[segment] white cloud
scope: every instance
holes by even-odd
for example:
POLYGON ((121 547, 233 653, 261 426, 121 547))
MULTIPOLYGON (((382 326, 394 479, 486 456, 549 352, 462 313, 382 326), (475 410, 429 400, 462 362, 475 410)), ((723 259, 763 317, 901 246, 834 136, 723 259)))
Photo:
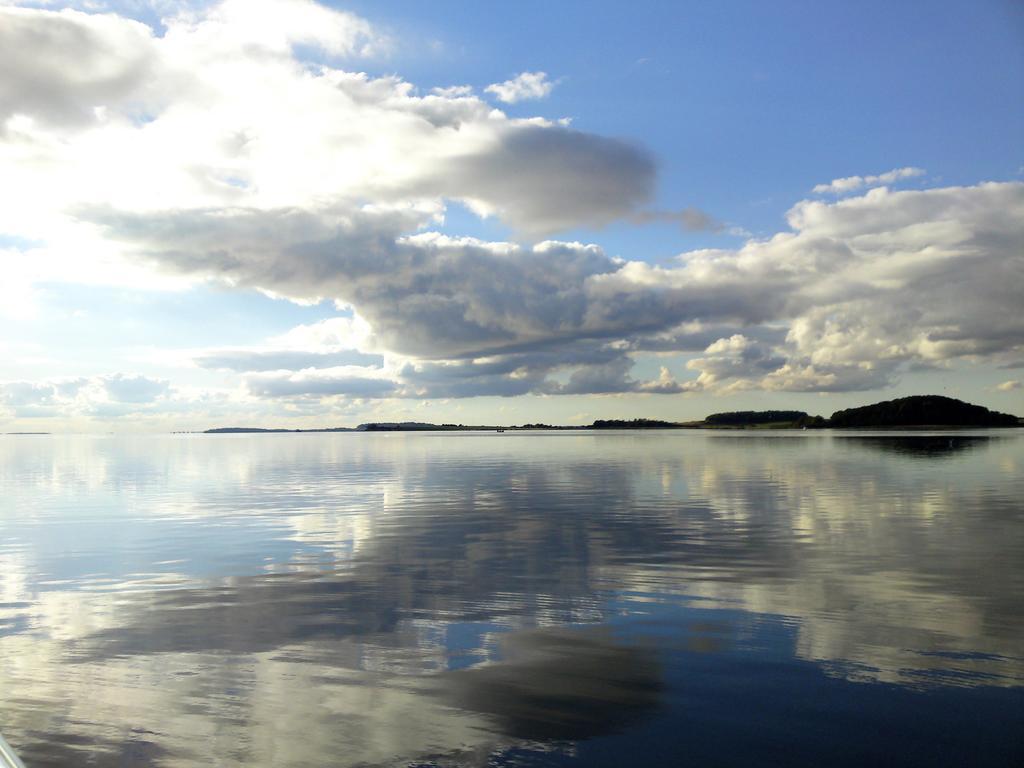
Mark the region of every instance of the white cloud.
POLYGON ((1008 392, 1020 390, 1024 386, 1020 380, 1007 380, 997 385, 995 390, 1002 392, 1008 392))
POLYGON ((383 363, 383 356, 362 353, 356 350, 344 350, 333 352, 309 352, 298 350, 270 350, 226 349, 203 353, 194 360, 200 367, 241 372, 250 372, 305 369, 310 368, 328 368, 347 365, 356 365, 372 367, 380 367, 383 363))
POLYGON ((709 345, 704 352, 704 357, 692 359, 687 364, 687 368, 701 372, 698 378, 691 387, 699 389, 714 389, 723 382, 733 381, 733 387, 737 381, 743 384, 751 380, 756 380, 782 367, 786 361, 769 347, 761 344, 741 334, 734 334, 727 338, 722 338, 709 345))
POLYGON ((0 382, 0 412, 15 418, 38 418, 86 415, 120 416, 139 411, 151 410, 155 406, 169 402, 174 394, 168 381, 140 375, 115 373, 104 376, 61 378, 33 382, 29 381, 0 382))
POLYGON ((168 395, 170 391, 170 385, 168 381, 154 379, 140 375, 132 375, 117 374, 100 379, 108 399, 113 402, 124 403, 148 403, 168 395))
POLYGON ((903 179, 921 176, 925 174, 924 169, 913 167, 902 167, 878 175, 860 176, 853 176, 835 179, 826 184, 818 184, 813 188, 813 192, 819 194, 829 193, 834 194, 842 194, 858 190, 865 187, 873 187, 890 184, 903 179))
POLYGON ((452 98, 469 97, 473 96, 473 87, 468 85, 457 85, 445 87, 436 87, 430 90, 432 94, 445 98, 452 98))
POLYGON ((314 46, 333 56, 366 56, 374 54, 387 46, 387 40, 365 20, 350 13, 329 8, 309 0, 223 0, 211 7, 198 11, 182 12, 167 22, 171 34, 185 38, 186 45, 193 45, 192 37, 216 50, 228 46, 251 50, 256 46, 263 52, 281 55, 290 54, 293 46, 300 44, 314 46))
POLYGON ((209 348, 182 352, 176 356, 178 360, 190 360, 202 368, 247 372, 294 371, 308 369, 336 368, 340 366, 358 366, 371 369, 384 367, 384 356, 374 351, 376 342, 369 324, 356 314, 349 317, 336 317, 305 325, 296 326, 285 333, 268 339, 265 344, 242 348, 209 348))
POLYGON ((256 374, 248 376, 246 380, 249 391, 255 396, 276 398, 314 395, 318 397, 345 396, 349 397, 372 398, 388 397, 396 388, 396 384, 382 376, 369 376, 361 374, 363 369, 352 367, 341 367, 322 370, 309 370, 292 373, 284 373, 256 374))
POLYGON ((98 119, 96 108, 113 103, 143 109, 148 101, 146 83, 161 65, 154 53, 153 31, 143 24, 106 14, 87 14, 72 10, 52 11, 13 7, 0 7, 0 68, 5 73, 0 85, 0 135, 31 128, 36 121, 48 124, 83 125, 98 119))
POLYGON ((545 72, 540 71, 536 72, 524 72, 505 82, 488 85, 485 89, 486 92, 494 94, 499 101, 511 104, 526 100, 546 98, 554 88, 555 83, 548 80, 545 72))

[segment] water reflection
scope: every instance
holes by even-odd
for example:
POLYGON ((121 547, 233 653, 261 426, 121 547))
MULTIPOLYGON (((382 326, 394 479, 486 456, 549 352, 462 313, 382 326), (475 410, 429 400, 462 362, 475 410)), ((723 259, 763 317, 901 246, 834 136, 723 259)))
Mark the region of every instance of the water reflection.
MULTIPOLYGON (((1020 712, 1024 664, 1024 525, 1021 439, 1011 436, 757 436, 673 433, 656 435, 350 435, 0 441, 0 690, 0 728, 31 765, 388 764, 426 760, 486 765, 532 749, 542 763, 578 759, 584 742, 632 738, 683 711, 687 686, 708 685, 706 708, 727 720, 760 714, 715 708, 767 664, 793 698, 816 686, 885 683, 933 697, 1006 689, 1020 712)), ((1004 726, 1015 710, 985 693, 1004 726)), ((800 749, 814 750, 814 742, 793 734, 800 749)))
POLYGON ((926 458, 930 459, 945 456, 952 456, 959 453, 988 446, 991 441, 1001 439, 997 436, 987 435, 963 435, 947 433, 943 434, 900 435, 884 434, 860 435, 846 435, 843 439, 865 447, 907 456, 926 458))
POLYGON ((663 685, 657 657, 646 649, 617 641, 606 628, 590 628, 585 630, 550 629, 510 633, 501 637, 502 661, 438 675, 435 688, 440 698, 465 711, 480 712, 496 717, 502 732, 511 737, 533 740, 575 740, 588 738, 626 727, 630 722, 643 717, 658 706, 663 685))

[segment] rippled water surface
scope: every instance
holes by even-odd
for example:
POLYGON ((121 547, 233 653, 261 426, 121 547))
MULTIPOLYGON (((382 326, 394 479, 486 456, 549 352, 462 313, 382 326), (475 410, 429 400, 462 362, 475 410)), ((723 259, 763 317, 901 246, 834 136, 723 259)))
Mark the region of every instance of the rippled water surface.
POLYGON ((39 766, 712 765, 1022 765, 1024 749, 1024 434, 1008 431, 932 435, 708 432, 187 435, 137 438, 0 436, 0 730, 31 768, 39 766))

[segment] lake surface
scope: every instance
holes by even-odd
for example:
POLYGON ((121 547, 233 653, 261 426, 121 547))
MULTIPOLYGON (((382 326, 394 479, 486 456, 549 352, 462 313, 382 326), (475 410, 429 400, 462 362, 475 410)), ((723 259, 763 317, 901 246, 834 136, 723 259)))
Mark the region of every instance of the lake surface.
POLYGON ((937 434, 691 432, 186 435, 143 437, 0 436, 0 730, 31 768, 42 766, 528 766, 1023 765, 1024 747, 1024 432, 1007 431, 937 434))

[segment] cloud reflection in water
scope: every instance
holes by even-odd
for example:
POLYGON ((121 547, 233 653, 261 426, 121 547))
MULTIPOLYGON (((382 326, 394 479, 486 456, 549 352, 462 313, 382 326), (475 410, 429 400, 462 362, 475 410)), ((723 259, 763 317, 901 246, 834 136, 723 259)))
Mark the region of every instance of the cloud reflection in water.
POLYGON ((680 699, 663 660, 789 658, 841 679, 890 683, 917 689, 990 686, 1019 689, 1024 679, 1024 619, 1018 598, 1024 572, 1020 438, 956 435, 952 452, 919 436, 752 436, 676 433, 655 435, 264 436, 257 438, 153 438, 141 452, 137 441, 0 443, 3 483, 15 491, 0 520, 0 688, 18 692, 0 705, 4 732, 35 765, 61 765, 89 754, 97 765, 260 764, 379 764, 428 758, 486 762, 488 754, 536 742, 572 755, 572 743, 638 728, 680 699), (81 533, 54 546, 55 525, 81 533))

